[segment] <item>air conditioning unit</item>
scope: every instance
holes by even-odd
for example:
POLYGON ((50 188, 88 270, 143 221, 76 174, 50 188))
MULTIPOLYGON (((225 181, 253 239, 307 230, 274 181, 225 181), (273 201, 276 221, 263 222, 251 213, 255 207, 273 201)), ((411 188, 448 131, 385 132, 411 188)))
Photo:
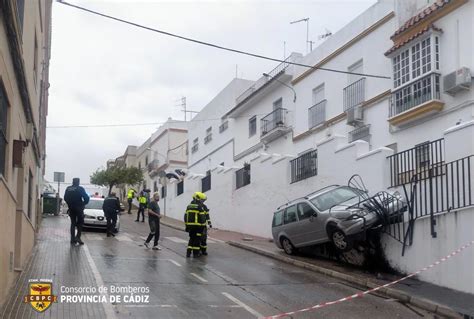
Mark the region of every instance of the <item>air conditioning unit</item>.
POLYGON ((363 121, 363 111, 362 106, 358 105, 359 106, 356 106, 346 110, 347 118, 347 124, 349 125, 353 125, 353 126, 363 121))
POLYGON ((443 78, 444 90, 447 94, 454 95, 458 92, 464 90, 469 90, 471 86, 472 78, 471 73, 469 68, 463 67, 453 72, 448 74, 443 78))

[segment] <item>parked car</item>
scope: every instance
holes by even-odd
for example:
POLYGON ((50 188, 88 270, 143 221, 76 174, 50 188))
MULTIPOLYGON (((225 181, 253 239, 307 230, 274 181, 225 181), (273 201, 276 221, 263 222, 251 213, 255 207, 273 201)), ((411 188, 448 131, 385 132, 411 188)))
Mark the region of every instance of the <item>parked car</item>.
POLYGON ((371 207, 385 204, 389 205, 389 209, 385 210, 392 214, 396 213, 406 206, 400 205, 399 199, 393 196, 383 204, 379 199, 369 197, 366 191, 348 186, 333 185, 319 190, 304 197, 292 201, 278 208, 273 217, 272 228, 274 243, 288 254, 293 254, 297 248, 330 242, 339 250, 346 251, 351 249, 355 240, 363 239, 367 230, 382 223, 380 211, 371 207), (400 207, 395 209, 392 207, 400 207))
MULTIPOLYGON (((84 213, 84 228, 101 229, 106 230, 107 226, 106 218, 105 217, 102 208, 104 200, 103 198, 90 198, 89 203, 85 206, 84 213)), ((116 232, 118 232, 120 228, 120 216, 117 216, 116 232)))

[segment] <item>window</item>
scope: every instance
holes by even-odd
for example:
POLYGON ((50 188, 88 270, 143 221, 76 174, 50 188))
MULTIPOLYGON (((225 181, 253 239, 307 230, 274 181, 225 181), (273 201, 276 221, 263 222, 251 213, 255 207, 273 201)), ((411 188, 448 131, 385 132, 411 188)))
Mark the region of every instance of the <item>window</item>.
POLYGON ((35 87, 36 88, 38 73, 38 46, 36 34, 36 30, 35 29, 34 47, 34 55, 33 60, 34 58, 33 65, 33 75, 34 79, 35 87))
POLYGON ((184 191, 184 181, 180 181, 177 185, 177 196, 181 195, 184 191))
POLYGON ((272 227, 277 227, 283 225, 283 220, 284 210, 281 210, 275 213, 274 214, 272 223, 272 227))
POLYGON ((154 181, 153 186, 154 184, 153 189, 154 187, 154 192, 157 192, 158 190, 158 185, 157 181, 154 181))
POLYGON ((138 168, 141 169, 141 162, 138 163, 138 168))
POLYGON ((284 223, 287 224, 298 221, 297 218, 297 214, 296 205, 294 205, 287 208, 286 209, 284 215, 284 223))
POLYGON ((303 154, 297 158, 290 161, 291 171, 291 183, 297 182, 308 178, 317 175, 317 150, 313 150, 303 154))
POLYGON ((420 43, 416 43, 412 48, 412 78, 416 78, 416 77, 420 76, 421 72, 421 54, 420 43))
POLYGON ((249 119, 249 137, 251 137, 256 134, 256 116, 253 116, 253 117, 249 119))
POLYGON ((356 74, 348 74, 348 84, 351 84, 361 79, 362 77, 362 75, 358 75, 363 73, 363 60, 360 60, 348 67, 348 72, 353 73, 358 73, 356 74))
POLYGON ((324 83, 320 85, 312 90, 312 105, 315 105, 325 99, 325 85, 324 83))
POLYGON ((227 131, 228 125, 228 121, 224 121, 219 127, 219 133, 221 133, 225 131, 226 129, 227 131))
POLYGON ((162 186, 161 191, 161 198, 165 198, 167 194, 167 190, 166 186, 162 186))
POLYGON ((31 171, 29 171, 28 186, 28 209, 27 214, 29 219, 31 220, 32 219, 33 197, 33 175, 31 171))
POLYGON ((419 168, 428 166, 430 162, 430 142, 428 141, 417 145, 415 145, 415 154, 417 167, 419 168))
POLYGON ((146 167, 149 163, 149 159, 147 155, 145 158, 145 165, 146 167))
POLYGON ((0 175, 5 175, 6 156, 7 146, 7 135, 8 119, 7 121, 8 113, 8 102, 5 90, 2 82, 0 82, 0 175))
POLYGON ((297 207, 298 207, 298 219, 301 220, 307 219, 313 216, 315 213, 314 209, 308 204, 306 203, 299 203, 297 207))
POLYGON ((212 127, 208 127, 210 128, 206 129, 206 135, 204 140, 204 144, 205 144, 209 143, 212 139, 212 127))
POLYGON ((197 152, 198 150, 199 145, 199 141, 198 138, 195 138, 193 141, 193 145, 191 151, 193 153, 197 152))
POLYGON ((243 168, 236 171, 236 189, 240 188, 249 184, 250 184, 251 180, 251 169, 250 164, 245 164, 243 168))
POLYGON ((351 199, 362 195, 362 191, 346 186, 342 186, 326 192, 310 200, 312 203, 321 212, 325 211, 336 205, 341 204, 351 199))
POLYGON ((409 57, 408 50, 407 50, 401 53, 401 83, 403 84, 409 81, 410 80, 409 65, 409 57))
POLYGON ((21 34, 22 32, 24 15, 24 0, 18 0, 16 1, 17 5, 17 16, 20 32, 21 34))
POLYGON ((201 179, 202 187, 202 192, 205 192, 210 190, 211 188, 211 172, 208 170, 205 177, 201 179))
POLYGON ((282 98, 280 98, 274 102, 273 103, 273 110, 279 109, 283 107, 282 102, 282 98))
POLYGON ((431 49, 430 38, 427 38, 421 42, 421 55, 422 75, 431 71, 431 49))

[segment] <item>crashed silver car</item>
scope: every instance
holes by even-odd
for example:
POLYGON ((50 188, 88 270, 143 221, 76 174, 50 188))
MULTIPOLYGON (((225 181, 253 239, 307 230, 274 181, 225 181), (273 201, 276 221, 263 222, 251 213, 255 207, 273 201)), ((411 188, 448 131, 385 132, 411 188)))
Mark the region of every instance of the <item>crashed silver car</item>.
POLYGON ((293 254, 299 248, 328 242, 332 242, 338 250, 347 251, 351 249, 355 240, 364 238, 366 231, 383 223, 387 220, 391 220, 406 208, 399 198, 386 193, 372 197, 367 196, 367 191, 349 186, 334 185, 319 190, 304 197, 292 201, 278 208, 273 217, 272 232, 274 243, 288 254, 293 254), (383 215, 388 215, 386 219, 383 215))

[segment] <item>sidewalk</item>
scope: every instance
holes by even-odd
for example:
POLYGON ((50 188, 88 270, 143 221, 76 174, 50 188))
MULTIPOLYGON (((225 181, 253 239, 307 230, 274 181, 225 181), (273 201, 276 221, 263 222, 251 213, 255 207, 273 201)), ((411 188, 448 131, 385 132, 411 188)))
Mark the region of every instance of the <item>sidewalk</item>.
POLYGON ((53 283, 53 295, 59 295, 61 286, 80 287, 96 286, 93 271, 87 261, 85 246, 71 248, 70 241, 69 227, 70 223, 67 214, 58 216, 44 216, 39 232, 37 242, 27 265, 14 287, 10 290, 11 294, 0 310, 0 318, 34 318, 43 317, 60 319, 77 318, 105 318, 106 315, 102 304, 60 303, 54 303, 44 314, 39 314, 31 307, 23 302, 23 297, 29 294, 28 279, 51 279, 53 283))
MULTIPOLYGON (((210 229, 208 238, 224 241, 233 246, 248 250, 274 259, 350 282, 366 290, 386 284, 400 277, 388 274, 372 274, 358 268, 331 260, 287 255, 268 239, 241 233, 216 229, 210 229)), ((474 317, 474 295, 460 292, 410 278, 388 288, 383 288, 378 291, 389 297, 413 304, 418 307, 446 317, 474 317)), ((160 223, 169 227, 184 231, 184 222, 164 216, 160 223)))

